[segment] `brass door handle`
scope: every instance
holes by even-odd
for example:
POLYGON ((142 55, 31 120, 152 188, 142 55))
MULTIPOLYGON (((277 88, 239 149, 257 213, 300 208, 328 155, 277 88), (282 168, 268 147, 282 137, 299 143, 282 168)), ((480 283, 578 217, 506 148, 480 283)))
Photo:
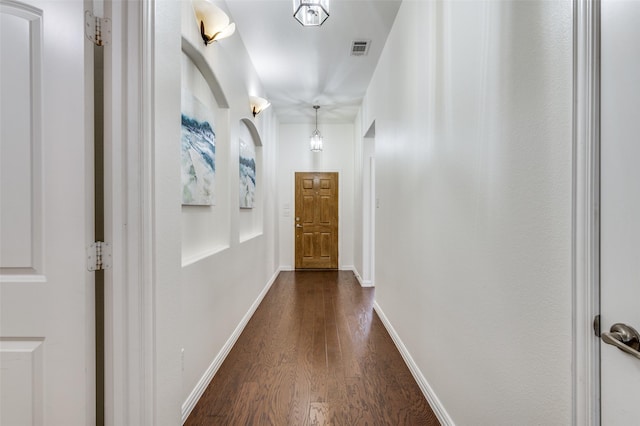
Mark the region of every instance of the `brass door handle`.
POLYGON ((640 359, 640 334, 633 328, 627 325, 620 323, 613 324, 609 332, 602 332, 602 340, 606 343, 617 347, 621 350, 639 359, 640 359))
POLYGON ((302 225, 300 224, 296 224, 296 228, 302 228, 302 225))

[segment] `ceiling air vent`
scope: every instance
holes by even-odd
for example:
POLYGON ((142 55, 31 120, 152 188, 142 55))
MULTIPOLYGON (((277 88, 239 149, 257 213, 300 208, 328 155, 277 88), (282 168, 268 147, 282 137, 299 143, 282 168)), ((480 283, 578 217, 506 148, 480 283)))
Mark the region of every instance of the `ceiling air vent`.
POLYGON ((363 56, 367 55, 369 49, 370 41, 371 40, 356 40, 352 42, 351 51, 351 56, 363 56))

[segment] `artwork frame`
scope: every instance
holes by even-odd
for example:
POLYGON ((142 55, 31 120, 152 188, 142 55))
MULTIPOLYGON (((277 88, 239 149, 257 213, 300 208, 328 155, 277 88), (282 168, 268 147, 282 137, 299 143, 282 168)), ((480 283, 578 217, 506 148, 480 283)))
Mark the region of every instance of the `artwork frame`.
POLYGON ((213 110, 206 106, 189 91, 183 89, 181 99, 181 175, 182 205, 210 206, 215 205, 215 172, 216 136, 213 110))
POLYGON ((240 138, 239 143, 239 205, 240 209, 254 209, 256 202, 257 177, 256 168, 256 148, 253 141, 247 142, 240 138))

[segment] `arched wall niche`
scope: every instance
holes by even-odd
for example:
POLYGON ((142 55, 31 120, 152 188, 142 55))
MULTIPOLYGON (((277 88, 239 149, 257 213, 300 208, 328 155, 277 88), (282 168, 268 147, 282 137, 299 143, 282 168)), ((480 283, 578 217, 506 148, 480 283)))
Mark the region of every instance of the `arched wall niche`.
POLYGON ((231 148, 230 113, 228 100, 218 80, 201 51, 183 36, 182 41, 181 76, 181 89, 183 99, 193 97, 206 109, 215 133, 213 193, 213 204, 203 205, 182 204, 182 267, 192 264, 229 248, 231 244, 231 211, 234 204, 230 187, 230 175, 233 166, 230 157, 231 148))
POLYGON ((247 128, 251 136, 256 147, 261 146, 263 145, 262 140, 256 127, 254 123, 251 119, 247 118, 244 118, 240 120, 241 124, 244 124, 247 128))
MULTIPOLYGON (((241 243, 263 234, 263 216, 264 212, 263 203, 263 184, 264 180, 263 165, 262 140, 254 123, 250 118, 242 118, 240 121, 238 142, 239 146, 239 153, 242 144, 252 144, 255 151, 255 194, 253 206, 249 208, 243 207, 241 198, 244 193, 243 188, 238 188, 240 196, 239 199, 239 239, 241 243)), ((243 180, 241 175, 240 180, 240 187, 243 180)))
POLYGON ((194 45, 183 36, 182 39, 182 51, 188 56, 198 69, 209 86, 220 108, 229 108, 229 104, 222 88, 219 82, 206 60, 201 51, 197 49, 194 45))

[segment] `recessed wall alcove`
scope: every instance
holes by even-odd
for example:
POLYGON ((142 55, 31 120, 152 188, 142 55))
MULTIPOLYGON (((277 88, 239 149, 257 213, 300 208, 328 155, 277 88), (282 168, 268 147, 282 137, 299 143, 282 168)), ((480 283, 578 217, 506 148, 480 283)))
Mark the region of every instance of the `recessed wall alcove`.
POLYGON ((204 56, 190 41, 183 37, 182 42, 181 71, 181 86, 183 102, 185 98, 192 98, 207 109, 212 119, 212 125, 215 136, 213 200, 213 205, 182 205, 182 265, 186 266, 226 249, 230 246, 230 218, 231 206, 230 185, 230 145, 229 106, 225 95, 214 73, 204 56))
POLYGON ((243 145, 250 147, 255 151, 255 196, 252 208, 242 208, 242 200, 239 200, 239 239, 241 243, 263 234, 263 218, 264 214, 263 201, 263 186, 264 178, 263 167, 262 140, 254 123, 250 118, 242 118, 239 124, 239 152, 243 145))

